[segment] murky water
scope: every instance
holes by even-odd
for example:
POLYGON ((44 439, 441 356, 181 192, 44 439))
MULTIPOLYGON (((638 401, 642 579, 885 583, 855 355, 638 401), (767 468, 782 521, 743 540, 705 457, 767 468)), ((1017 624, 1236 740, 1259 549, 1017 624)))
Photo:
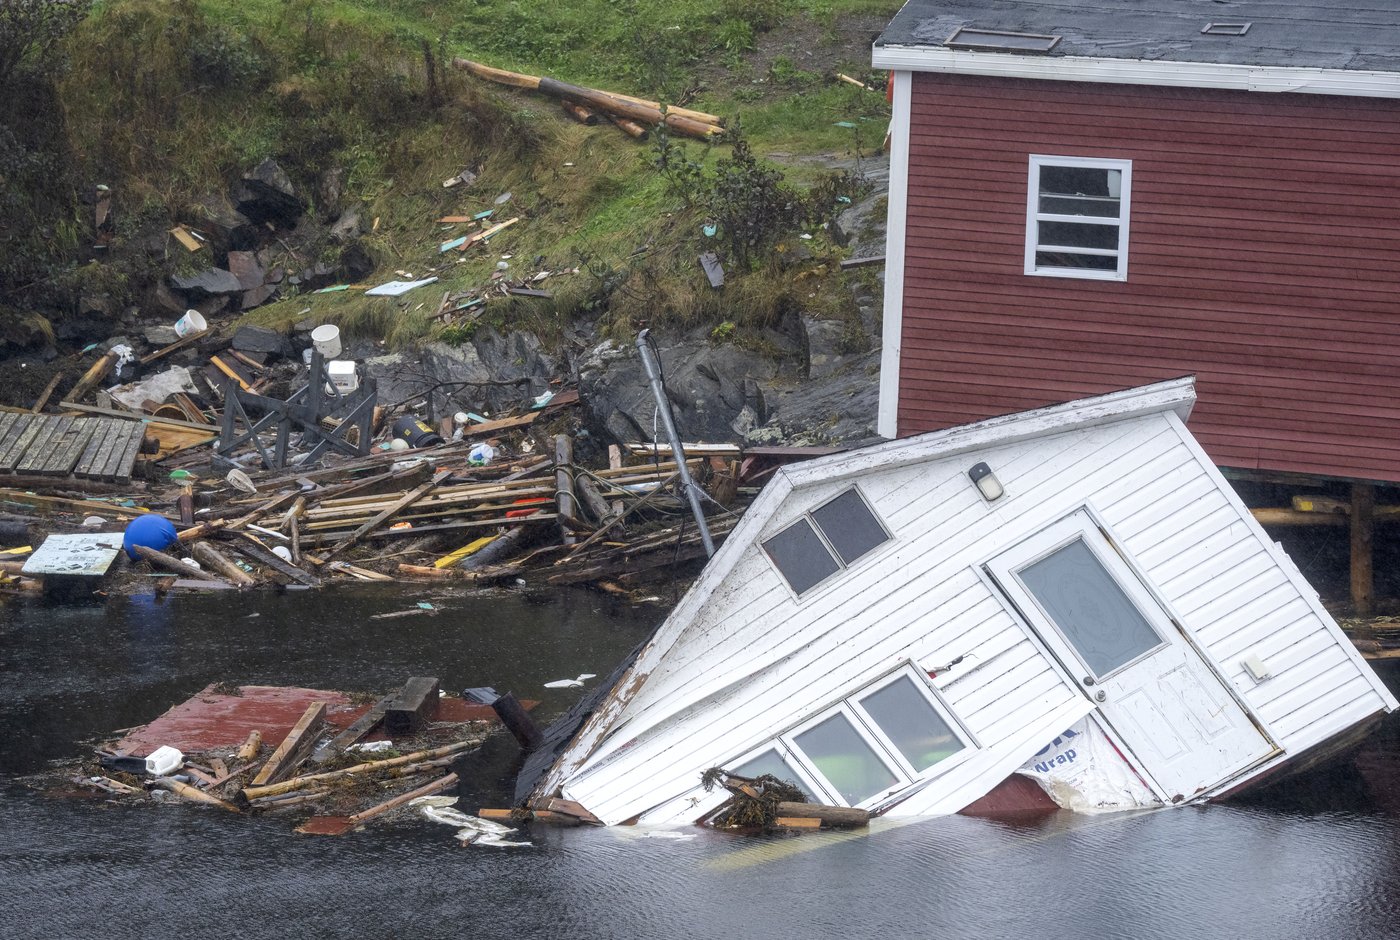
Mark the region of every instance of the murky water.
POLYGON ((1400 767, 1400 746, 1382 739, 1362 754, 1369 787, 1348 774, 1256 805, 1176 809, 1127 817, 1058 815, 1030 826, 956 817, 903 824, 879 823, 867 833, 745 840, 706 832, 650 833, 633 829, 534 830, 530 848, 459 847, 450 828, 417 821, 382 823, 337 839, 297 836, 287 819, 234 817, 187 806, 123 807, 95 799, 59 799, 36 792, 21 779, 56 761, 84 754, 94 736, 149 719, 212 680, 378 691, 412 674, 438 674, 447 688, 489 684, 542 700, 545 715, 568 706, 576 692, 544 690, 543 682, 584 672, 605 673, 660 617, 589 593, 403 596, 394 590, 342 589, 315 594, 114 599, 87 607, 14 604, 0 609, 0 784, 4 834, 0 849, 0 937, 300 937, 635 937, 1316 938, 1400 936, 1400 800, 1387 783, 1400 767), (442 607, 441 615, 374 621, 368 614, 408 608, 421 598, 442 607))

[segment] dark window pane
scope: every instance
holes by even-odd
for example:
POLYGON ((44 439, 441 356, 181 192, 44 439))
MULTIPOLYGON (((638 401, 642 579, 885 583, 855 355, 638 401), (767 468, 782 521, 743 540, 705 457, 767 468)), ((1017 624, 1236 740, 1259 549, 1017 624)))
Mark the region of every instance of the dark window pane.
POLYGON ((1017 575, 1097 678, 1101 677, 1159 645, 1161 638, 1111 574, 1082 540, 1077 540, 1019 571, 1017 575))
POLYGON ((916 771, 921 772, 961 750, 964 744, 915 685, 914 680, 906 676, 858 700, 860 704, 916 771))
POLYGON ((802 519, 765 541, 763 546, 795 592, 801 594, 838 570, 839 565, 806 519, 802 519))
POLYGON ((848 803, 854 806, 895 786, 900 781, 843 714, 838 713, 793 738, 794 742, 848 803))
POLYGON ((1089 216, 1118 219, 1121 212, 1121 200, 1104 197, 1060 196, 1047 194, 1041 196, 1039 202, 1040 212, 1062 215, 1089 216))
POLYGON ((848 565, 890 538, 856 491, 850 490, 812 512, 818 527, 835 549, 843 562, 848 565))
POLYGON ((796 773, 786 759, 774 749, 770 749, 737 767, 730 768, 731 772, 737 775, 750 778, 756 778, 766 774, 794 785, 808 798, 809 802, 820 802, 796 773))
POLYGON ((1038 231, 1038 245, 1071 248, 1087 248, 1116 251, 1118 249, 1120 228, 1116 226, 1065 222, 1040 221, 1038 231))
POLYGON ((1040 171, 1040 192, 1045 195, 1118 196, 1121 184, 1121 169, 1042 165, 1040 171))
POLYGON ((1052 252, 1038 251, 1035 256, 1035 264, 1037 268, 1068 268, 1116 272, 1118 268, 1118 260, 1116 256, 1091 255, 1079 255, 1063 252, 1052 252))

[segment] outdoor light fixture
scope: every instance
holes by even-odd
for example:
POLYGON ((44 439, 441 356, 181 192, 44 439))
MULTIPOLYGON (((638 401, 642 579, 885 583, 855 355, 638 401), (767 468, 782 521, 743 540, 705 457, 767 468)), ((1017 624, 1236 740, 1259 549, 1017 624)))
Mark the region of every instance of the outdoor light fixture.
POLYGON ((993 502, 1002 497, 1005 491, 1002 485, 987 463, 979 462, 969 469, 968 476, 986 501, 993 502))

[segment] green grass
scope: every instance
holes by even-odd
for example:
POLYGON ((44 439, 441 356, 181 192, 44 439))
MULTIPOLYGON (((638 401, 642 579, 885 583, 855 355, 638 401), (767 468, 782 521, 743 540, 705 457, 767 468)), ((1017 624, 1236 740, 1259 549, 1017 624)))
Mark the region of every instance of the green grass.
MULTIPOLYGON (((792 163, 806 154, 864 155, 878 150, 888 117, 884 96, 835 81, 835 68, 865 74, 862 44, 838 46, 848 17, 888 18, 899 0, 574 0, 554 5, 505 0, 104 0, 69 43, 73 65, 61 87, 69 136, 86 178, 120 182, 123 203, 162 206, 176 218, 260 159, 275 156, 305 189, 331 166, 348 170, 347 191, 379 225, 365 240, 386 280, 398 269, 442 280, 397 302, 352 293, 291 296, 252 314, 255 321, 283 325, 307 317, 340 321, 349 333, 384 337, 388 346, 405 346, 442 330, 426 320, 443 292, 486 285, 501 254, 510 253, 512 276, 579 266, 579 274, 549 280, 556 304, 491 300, 482 321, 557 332, 562 314, 599 314, 605 332, 625 334, 642 322, 735 322, 742 328, 768 322, 788 307, 832 308, 819 285, 760 262, 751 276, 736 270, 725 296, 709 291, 695 258, 707 247, 698 216, 649 164, 649 147, 607 125, 588 128, 570 122, 549 97, 485 83, 447 65, 453 56, 713 111, 738 122, 758 153, 781 153, 792 186, 817 183, 820 171, 792 163), (522 221, 473 253, 439 255, 437 245, 466 229, 444 230, 437 217, 481 211, 505 190, 514 194, 495 219, 519 215, 522 221), (442 104, 430 104, 423 44, 438 58, 442 104), (441 181, 466 166, 478 166, 482 176, 472 188, 442 189, 441 181), (780 40, 799 32, 818 53, 798 58, 778 49, 780 40)), ((728 151, 720 144, 705 156, 710 167, 728 151)))

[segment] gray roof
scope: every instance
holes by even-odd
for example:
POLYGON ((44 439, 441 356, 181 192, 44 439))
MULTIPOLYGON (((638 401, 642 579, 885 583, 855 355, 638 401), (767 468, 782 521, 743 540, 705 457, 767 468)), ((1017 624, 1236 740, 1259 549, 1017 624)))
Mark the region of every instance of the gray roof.
POLYGON ((1400 70, 1400 3, 1395 0, 1108 0, 909 0, 876 41, 875 46, 940 46, 960 27, 1062 36, 1049 57, 1068 56, 1282 67, 1309 67, 1392 72, 1400 70), (1244 36, 1205 35, 1200 31, 1210 22, 1247 22, 1252 25, 1244 36))

